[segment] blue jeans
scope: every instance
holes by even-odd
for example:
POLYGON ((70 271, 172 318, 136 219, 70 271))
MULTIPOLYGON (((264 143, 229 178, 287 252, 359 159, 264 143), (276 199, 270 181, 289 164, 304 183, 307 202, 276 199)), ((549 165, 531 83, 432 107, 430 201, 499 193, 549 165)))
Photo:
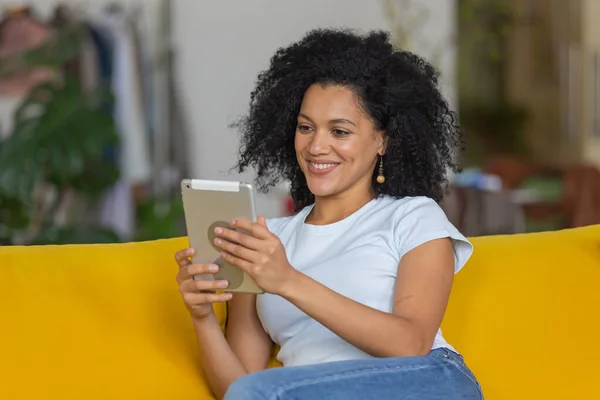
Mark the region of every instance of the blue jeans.
POLYGON ((314 400, 318 399, 337 400, 389 399, 446 400, 481 400, 483 397, 479 383, 464 362, 462 356, 446 349, 440 348, 431 351, 427 356, 388 358, 379 358, 337 362, 295 367, 274 368, 244 376, 233 383, 225 395, 224 400, 314 400))

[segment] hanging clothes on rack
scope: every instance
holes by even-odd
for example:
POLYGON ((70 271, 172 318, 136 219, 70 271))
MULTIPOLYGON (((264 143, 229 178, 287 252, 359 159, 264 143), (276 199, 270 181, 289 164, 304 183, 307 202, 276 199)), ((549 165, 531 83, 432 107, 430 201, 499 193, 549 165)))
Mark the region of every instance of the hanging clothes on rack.
POLYGON ((135 189, 145 185, 150 181, 151 176, 149 136, 143 104, 139 74, 139 65, 133 32, 129 19, 123 11, 111 10, 105 14, 93 19, 90 23, 97 36, 107 39, 104 44, 110 44, 112 64, 110 68, 112 76, 110 78, 115 100, 114 107, 114 116, 120 139, 118 157, 121 174, 119 181, 101 200, 100 223, 115 230, 125 240, 131 239, 135 231, 135 209, 136 203, 134 193, 140 191, 135 189))
POLYGON ((131 26, 125 13, 111 13, 92 21, 93 26, 99 27, 109 35, 113 46, 112 87, 115 98, 115 119, 122 138, 122 177, 135 184, 148 182, 151 176, 150 168, 148 136, 138 68, 137 54, 131 26))
MULTIPOLYGON (((106 155, 119 167, 120 179, 101 198, 96 210, 90 210, 88 216, 102 226, 112 229, 124 240, 134 239, 136 230, 136 207, 149 196, 148 188, 152 186, 157 199, 170 200, 179 191, 179 181, 189 170, 187 151, 187 125, 182 104, 172 72, 171 13, 171 0, 146 0, 122 3, 106 0, 94 2, 78 1, 39 5, 38 10, 45 16, 45 20, 34 17, 30 7, 21 8, 0 24, 0 56, 14 52, 16 47, 23 51, 64 36, 65 31, 76 27, 84 27, 78 54, 53 72, 52 77, 67 76, 76 78, 83 92, 92 92, 96 89, 109 88, 113 95, 113 102, 105 105, 106 112, 112 116, 119 136, 119 144, 106 150, 106 155)), ((2 90, 18 102, 42 79, 31 74, 26 77, 16 77, 9 82, 0 81, 0 102, 4 102, 2 90)), ((1 118, 0 135, 9 130, 1 118)))
POLYGON ((178 90, 180 83, 175 77, 174 73, 176 58, 171 41, 172 35, 172 2, 168 0, 162 0, 159 8, 160 22, 157 37, 158 47, 160 51, 157 58, 162 61, 157 65, 156 72, 159 78, 160 85, 157 85, 158 97, 166 99, 155 112, 155 125, 158 129, 155 136, 156 147, 153 156, 153 164, 156 169, 156 176, 161 177, 155 181, 155 191, 158 196, 169 199, 173 194, 179 192, 179 183, 182 177, 188 177, 190 169, 188 151, 188 140, 190 133, 185 111, 186 107, 181 98, 181 94, 178 90))

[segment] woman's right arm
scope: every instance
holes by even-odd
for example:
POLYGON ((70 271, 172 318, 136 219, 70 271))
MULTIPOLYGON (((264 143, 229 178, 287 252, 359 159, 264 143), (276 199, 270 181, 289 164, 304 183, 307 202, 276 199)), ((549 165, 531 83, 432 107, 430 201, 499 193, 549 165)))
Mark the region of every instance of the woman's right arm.
POLYGON ((259 321, 256 310, 256 295, 236 293, 229 303, 228 318, 227 339, 223 334, 212 307, 213 302, 228 301, 230 294, 216 294, 215 290, 222 289, 218 281, 208 280, 194 280, 193 276, 198 274, 215 273, 209 270, 210 265, 192 265, 189 259, 194 250, 188 249, 177 253, 175 257, 180 267, 177 279, 183 299, 191 315, 200 349, 202 364, 209 381, 209 385, 218 398, 222 398, 231 383, 246 374, 266 369, 270 355, 272 343, 259 321))

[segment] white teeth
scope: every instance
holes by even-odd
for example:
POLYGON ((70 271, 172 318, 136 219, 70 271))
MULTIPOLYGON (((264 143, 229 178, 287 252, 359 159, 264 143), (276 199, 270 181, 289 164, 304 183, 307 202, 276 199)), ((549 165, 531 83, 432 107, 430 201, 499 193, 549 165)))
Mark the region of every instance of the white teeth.
POLYGON ((312 162, 311 163, 311 164, 314 168, 319 169, 321 170, 326 169, 333 167, 338 164, 319 164, 312 162))

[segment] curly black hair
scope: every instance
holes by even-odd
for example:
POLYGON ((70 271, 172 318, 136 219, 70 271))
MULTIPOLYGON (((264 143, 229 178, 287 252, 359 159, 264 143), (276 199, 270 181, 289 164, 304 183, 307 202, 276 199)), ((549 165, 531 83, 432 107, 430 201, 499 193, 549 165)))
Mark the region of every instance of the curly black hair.
POLYGON ((318 29, 309 32, 303 39, 285 48, 279 48, 271 60, 269 68, 259 74, 255 90, 251 93, 249 114, 233 125, 242 133, 238 171, 243 172, 250 166, 255 168, 257 175, 256 182, 260 191, 264 192, 284 179, 291 182, 291 195, 298 209, 314 202, 314 197, 310 191, 296 158, 294 143, 298 115, 305 92, 313 84, 345 86, 355 92, 363 109, 372 120, 376 129, 384 132, 388 141, 383 161, 385 180, 383 184, 376 183, 377 168, 373 173, 373 189, 376 196, 389 195, 398 198, 409 196, 426 196, 440 202, 446 191, 448 170, 459 171, 455 159, 456 151, 463 143, 456 117, 438 88, 438 71, 427 61, 408 51, 397 51, 391 43, 389 33, 382 31, 373 31, 362 35, 346 29, 318 29))

